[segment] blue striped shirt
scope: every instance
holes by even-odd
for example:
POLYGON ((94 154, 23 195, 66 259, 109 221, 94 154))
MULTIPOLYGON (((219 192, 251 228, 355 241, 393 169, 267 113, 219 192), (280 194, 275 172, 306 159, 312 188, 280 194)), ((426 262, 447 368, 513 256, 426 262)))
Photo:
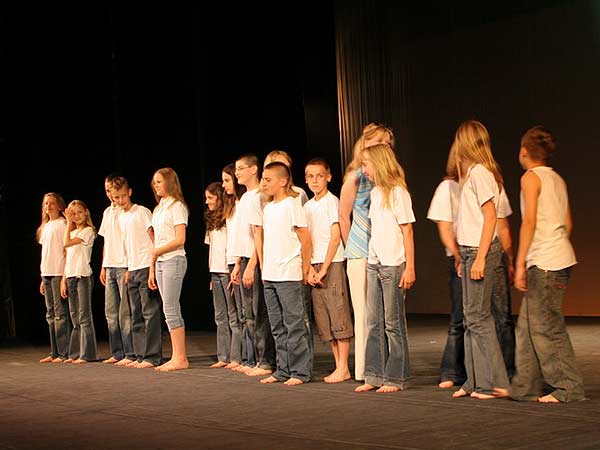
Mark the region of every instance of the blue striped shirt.
POLYGON ((368 247, 371 230, 371 224, 368 216, 370 204, 370 194, 374 185, 362 171, 363 170, 357 169, 356 174, 358 184, 357 191, 353 206, 352 215, 352 222, 347 243, 345 248, 344 257, 349 259, 368 258, 368 247))

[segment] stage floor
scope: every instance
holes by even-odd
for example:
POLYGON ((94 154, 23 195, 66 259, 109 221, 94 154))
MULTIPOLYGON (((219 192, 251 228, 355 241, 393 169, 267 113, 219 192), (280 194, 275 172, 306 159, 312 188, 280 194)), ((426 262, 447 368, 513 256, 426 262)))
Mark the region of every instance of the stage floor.
MULTIPOLYGON (((353 393, 358 383, 351 381, 331 386, 319 380, 332 369, 332 358, 326 347, 315 338, 315 370, 313 381, 303 386, 261 385, 257 379, 222 369, 211 369, 207 366, 215 361, 215 333, 188 333, 188 341, 191 370, 162 374, 151 370, 120 368, 94 363, 79 366, 37 363, 48 352, 47 347, 22 346, 0 347, 0 449, 224 449, 267 450, 432 449, 543 449, 600 450, 600 318, 567 319, 569 330, 584 379, 588 400, 576 403, 547 405, 500 400, 451 399, 451 391, 437 388, 439 362, 445 339, 447 318, 443 316, 410 316, 408 320, 410 352, 413 379, 407 391, 391 394, 353 393)), ((107 357, 107 343, 100 342, 100 357, 107 357)), ((163 348, 168 351, 170 344, 167 336, 163 348)))

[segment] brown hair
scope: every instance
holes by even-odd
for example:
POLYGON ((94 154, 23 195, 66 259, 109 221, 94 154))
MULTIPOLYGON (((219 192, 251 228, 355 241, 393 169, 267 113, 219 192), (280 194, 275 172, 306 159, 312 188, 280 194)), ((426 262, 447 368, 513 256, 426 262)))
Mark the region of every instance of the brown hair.
POLYGON ((66 204, 63 198, 60 194, 53 192, 48 192, 43 196, 41 210, 41 222, 39 226, 36 231, 36 238, 38 242, 39 242, 43 228, 49 221, 50 219, 49 215, 44 211, 44 204, 47 197, 53 197, 59 205, 60 215, 64 217, 64 211, 66 208, 66 204))
POLYGON ((234 194, 232 195, 227 194, 227 192, 223 191, 223 216, 227 219, 229 219, 233 216, 236 204, 236 200, 239 200, 246 191, 246 186, 240 185, 235 174, 235 164, 231 163, 223 168, 222 172, 230 176, 232 180, 234 188, 234 194))
POLYGON ((224 204, 223 200, 224 192, 222 185, 218 182, 212 182, 206 187, 205 191, 216 196, 217 198, 217 207, 212 211, 206 206, 205 212, 204 214, 206 226, 206 231, 218 230, 225 226, 226 222, 224 214, 224 204))
POLYGON ((526 148, 532 160, 546 162, 551 159, 556 149, 556 143, 554 138, 548 129, 540 125, 528 129, 521 139, 521 147, 526 148))
MULTIPOLYGON (((179 201, 185 206, 186 210, 190 211, 185 201, 183 195, 180 182, 177 174, 173 169, 169 167, 165 167, 157 170, 154 174, 160 173, 163 177, 165 181, 167 189, 168 195, 174 197, 178 201, 179 201)), ((154 189, 152 189, 157 203, 160 203, 160 199, 155 193, 154 189)))
POLYGON ((322 158, 318 157, 312 159, 307 162, 305 167, 309 166, 310 165, 317 165, 321 166, 328 172, 330 172, 330 167, 326 160, 322 158))

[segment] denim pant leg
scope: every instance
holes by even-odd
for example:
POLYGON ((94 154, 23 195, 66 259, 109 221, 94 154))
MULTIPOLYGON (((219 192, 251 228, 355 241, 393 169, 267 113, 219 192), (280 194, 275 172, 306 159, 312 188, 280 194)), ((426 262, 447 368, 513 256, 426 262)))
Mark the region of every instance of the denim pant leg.
MULTIPOLYGON (((585 398, 582 376, 576 366, 575 356, 562 313, 562 305, 570 275, 570 268, 557 271, 545 271, 534 266, 528 270, 527 279, 528 290, 526 294, 528 305, 529 334, 544 382, 552 389, 550 393, 558 400, 564 402, 581 400, 585 398)), ((517 366, 520 375, 522 366, 517 366)))
POLYGON ((46 308, 46 319, 48 323, 51 348, 51 357, 68 358, 69 343, 71 330, 71 323, 69 317, 68 301, 61 298, 60 289, 61 276, 54 276, 52 277, 43 277, 46 308))
POLYGON ((491 314, 491 302, 494 273, 501 257, 502 247, 496 238, 492 243, 486 256, 483 280, 471 280, 470 272, 477 253, 477 248, 461 246, 462 266, 463 274, 462 278, 463 286, 463 310, 465 322, 465 365, 467 373, 467 379, 461 388, 468 393, 475 392, 486 394, 493 394, 495 387, 508 389, 509 383, 496 332, 493 318, 491 314))
POLYGON ((449 286, 451 301, 450 319, 446 344, 444 350, 441 363, 441 381, 452 381, 457 385, 462 385, 466 379, 466 373, 464 361, 464 324, 462 298, 462 280, 458 275, 455 268, 455 260, 453 256, 449 256, 448 262, 449 286))
POLYGON ((313 357, 312 348, 310 342, 310 332, 306 322, 306 318, 304 290, 305 288, 301 281, 274 282, 278 298, 282 306, 283 320, 286 335, 287 345, 287 355, 290 377, 302 380, 304 382, 310 381, 312 369, 313 357))
POLYGON ((515 369, 515 331, 514 322, 512 317, 510 287, 508 276, 508 260, 504 252, 494 273, 494 280, 492 294, 491 312, 494 319, 497 335, 509 379, 514 375, 515 369))
POLYGON ((231 335, 231 331, 229 327, 227 300, 225 296, 226 287, 223 286, 221 279, 218 273, 211 273, 212 292, 214 311, 214 318, 217 329, 217 358, 219 362, 230 362, 231 335))
POLYGON ((242 343, 241 324, 238 318, 237 306, 233 296, 232 291, 228 288, 231 279, 229 273, 221 273, 219 276, 227 307, 228 322, 231 333, 231 342, 229 354, 229 361, 234 362, 241 363, 242 359, 242 343))
MULTIPOLYGON (((255 282, 252 287, 247 288, 240 284, 239 288, 240 290, 243 315, 245 319, 245 328, 243 336, 246 352, 245 364, 249 367, 255 367, 257 362, 256 341, 254 307, 253 309, 255 291, 254 288, 257 281, 255 278, 255 282)), ((240 281, 248 263, 249 259, 242 257, 240 264, 240 281)))
POLYGON ((67 279, 67 285, 71 318, 74 327, 71 336, 69 351, 69 357, 73 359, 82 359, 88 361, 92 361, 97 359, 97 348, 95 331, 91 306, 92 288, 93 281, 91 276, 87 277, 71 277, 67 279))
POLYGON ((161 309, 161 299, 158 292, 152 291, 148 286, 149 268, 144 268, 132 272, 134 277, 138 282, 138 288, 141 301, 141 313, 145 330, 145 340, 143 350, 143 361, 149 362, 156 366, 161 363, 162 355, 162 336, 161 317, 160 313, 161 309))
MULTIPOLYGON (((232 284, 232 288, 233 292, 232 294, 236 309, 238 324, 239 322, 240 328, 241 351, 240 362, 246 366, 248 359, 246 345, 247 328, 246 319, 245 319, 240 286, 236 284, 232 284)), ((235 266, 234 264, 228 264, 230 276, 235 266)))
POLYGON ((107 321, 109 346, 113 358, 120 360, 125 356, 123 337, 124 334, 130 336, 130 332, 126 328, 131 323, 127 317, 127 324, 121 322, 121 303, 127 303, 126 288, 124 281, 125 268, 115 268, 105 267, 106 276, 105 297, 105 316, 107 321), (124 330, 121 329, 124 324, 124 330))
POLYGON ((146 329, 143 316, 142 308, 141 285, 143 282, 142 278, 136 275, 136 271, 129 271, 128 290, 128 299, 130 307, 131 321, 131 333, 133 352, 133 358, 127 358, 135 361, 142 362, 144 357, 146 338, 146 329))
POLYGON ((79 304, 80 302, 78 294, 77 283, 78 279, 75 277, 67 277, 67 286, 69 309, 71 321, 73 326, 70 337, 69 349, 68 354, 69 358, 76 360, 80 358, 80 342, 81 330, 79 320, 79 304))
POLYGON ((307 328, 309 332, 309 344, 311 352, 315 351, 314 350, 314 340, 313 331, 315 327, 313 326, 314 320, 312 304, 312 292, 310 284, 302 284, 302 296, 304 304, 304 320, 307 328))
POLYGON ((265 281, 263 285, 265 302, 267 307, 272 335, 274 339, 276 356, 276 368, 272 376, 279 381, 285 381, 290 378, 290 371, 288 358, 287 341, 287 333, 284 324, 284 319, 283 308, 279 299, 275 282, 265 281))
POLYGON ((187 268, 187 260, 186 256, 177 255, 165 261, 156 261, 156 279, 161 297, 163 302, 163 309, 166 321, 169 331, 185 326, 181 311, 180 298, 184 278, 187 268))

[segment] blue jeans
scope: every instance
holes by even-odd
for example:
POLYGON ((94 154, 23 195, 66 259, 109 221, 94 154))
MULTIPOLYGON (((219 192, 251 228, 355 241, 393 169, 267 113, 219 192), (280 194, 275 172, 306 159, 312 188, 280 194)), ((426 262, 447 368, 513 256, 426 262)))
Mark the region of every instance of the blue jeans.
POLYGON ((69 358, 74 359, 80 359, 88 361, 93 361, 97 359, 97 347, 95 331, 92 312, 92 295, 93 279, 91 275, 87 277, 71 277, 67 278, 67 286, 70 315, 73 326, 71 334, 69 349, 69 358))
MULTIPOLYGON (((261 273, 257 263, 254 275, 254 283, 250 288, 240 287, 242 298, 244 314, 246 321, 246 346, 248 359, 247 364, 251 366, 256 366, 263 369, 272 369, 275 365, 275 354, 274 343, 266 305, 263 288, 261 285, 261 273)), ((249 258, 241 257, 240 278, 241 278, 249 262, 249 258)))
POLYGON ((276 371, 272 374, 278 381, 284 381, 290 378, 300 379, 304 382, 310 381, 312 369, 313 356, 309 342, 309 331, 306 326, 304 301, 302 292, 303 286, 302 281, 292 281, 276 282, 264 281, 264 294, 268 312, 272 335, 274 339, 276 352, 276 371))
POLYGON ((476 392, 484 394, 494 394, 494 387, 508 389, 509 382, 506 369, 497 336, 493 317, 491 312, 492 292, 494 284, 494 276, 502 255, 502 247, 498 239, 494 239, 486 256, 485 261, 484 278, 480 280, 473 280, 470 276, 471 268, 476 258, 478 247, 459 246, 462 259, 463 310, 465 327, 465 365, 468 378, 461 388, 468 393, 476 392))
POLYGON ((49 328, 50 344, 50 354, 53 358, 60 357, 65 359, 68 357, 70 336, 72 327, 69 318, 69 312, 68 301, 61 298, 60 289, 61 276, 53 276, 47 277, 42 277, 44 289, 44 293, 46 308, 46 319, 49 328))
MULTIPOLYGON (((246 336, 248 336, 247 323, 244 314, 241 290, 239 284, 233 284, 233 299, 235 303, 238 322, 240 326, 241 354, 241 360, 240 362, 244 365, 249 366, 252 365, 248 363, 248 353, 246 340, 246 336)), ((234 264, 229 264, 228 267, 230 276, 235 266, 234 264)), ((254 360, 252 364, 255 364, 254 360)))
POLYGON ((157 261, 155 275, 159 290, 163 303, 163 309, 169 332, 177 328, 184 327, 184 321, 181 313, 180 298, 184 278, 187 268, 187 260, 186 256, 177 255, 165 261, 157 261))
POLYGON ((211 273, 212 290, 215 322, 217 329, 217 359, 221 362, 241 362, 241 325, 239 321, 235 303, 229 287, 230 277, 228 273, 211 273))
POLYGON ((367 315, 368 331, 365 361, 365 383, 374 386, 394 386, 401 389, 405 388, 405 383, 410 377, 409 353, 407 335, 407 327, 405 315, 405 291, 398 286, 405 267, 404 263, 399 266, 384 266, 380 264, 367 264, 367 315))
POLYGON ((511 398, 518 400, 529 400, 536 401, 538 397, 549 394, 562 402, 577 401, 585 398, 582 378, 575 364, 575 356, 562 313, 562 304, 570 276, 571 268, 555 271, 546 271, 534 266, 527 270, 527 289, 522 302, 517 324, 516 337, 517 335, 516 373, 512 381, 510 392, 511 398))
POLYGON ((133 351, 133 358, 128 358, 139 362, 146 361, 151 363, 156 366, 161 363, 162 355, 162 332, 160 312, 161 304, 160 296, 148 288, 149 267, 129 272, 129 279, 127 284, 131 311, 133 351))
POLYGON ((128 269, 124 268, 116 268, 108 267, 104 269, 106 274, 105 299, 105 313, 108 329, 109 346, 112 355, 115 359, 120 360, 126 357, 131 360, 135 359, 131 334, 131 317, 127 293, 127 288, 124 282, 124 275, 128 269))
POLYGON ((491 310, 496 329, 497 338, 499 342, 504 362, 509 380, 515 374, 515 328, 512 315, 511 304, 510 285, 508 277, 508 261, 505 253, 503 253, 494 275, 494 282, 492 292, 491 310))

